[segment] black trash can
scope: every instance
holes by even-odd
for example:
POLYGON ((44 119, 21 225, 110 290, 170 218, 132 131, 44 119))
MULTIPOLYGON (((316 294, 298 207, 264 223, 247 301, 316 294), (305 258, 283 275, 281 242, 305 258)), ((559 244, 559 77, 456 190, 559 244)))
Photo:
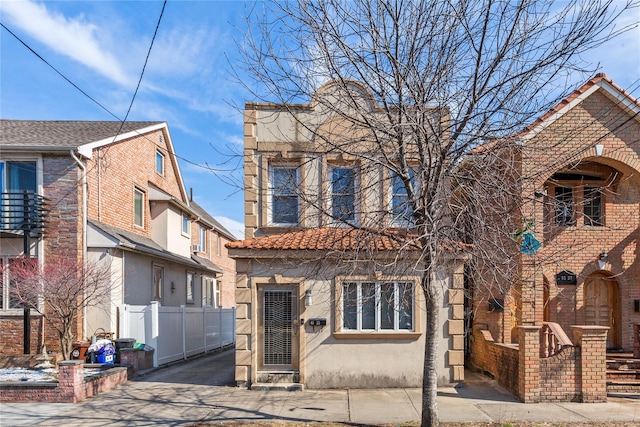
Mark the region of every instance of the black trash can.
POLYGON ((115 363, 119 364, 120 362, 120 350, 124 348, 134 348, 135 343, 137 339, 129 338, 120 338, 115 340, 114 339, 116 352, 115 355, 115 363))

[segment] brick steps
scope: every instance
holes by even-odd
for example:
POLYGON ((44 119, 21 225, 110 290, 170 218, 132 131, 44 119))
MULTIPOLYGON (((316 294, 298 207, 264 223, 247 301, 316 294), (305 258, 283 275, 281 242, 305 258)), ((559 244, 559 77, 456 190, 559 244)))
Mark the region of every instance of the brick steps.
POLYGON ((607 368, 606 374, 607 376, 607 393, 616 393, 628 395, 640 395, 640 359, 634 359, 632 355, 622 353, 618 354, 614 353, 609 353, 606 360, 607 368))

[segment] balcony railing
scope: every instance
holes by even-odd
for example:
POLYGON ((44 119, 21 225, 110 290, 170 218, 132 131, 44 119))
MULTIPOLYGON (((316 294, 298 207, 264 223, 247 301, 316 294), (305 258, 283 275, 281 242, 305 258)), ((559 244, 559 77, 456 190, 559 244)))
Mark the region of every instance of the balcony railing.
POLYGON ((42 196, 31 192, 26 191, 22 192, 12 192, 0 193, 0 231, 18 233, 22 235, 26 231, 30 237, 38 237, 42 235, 44 231, 46 221, 45 219, 47 211, 45 203, 46 199, 42 196))

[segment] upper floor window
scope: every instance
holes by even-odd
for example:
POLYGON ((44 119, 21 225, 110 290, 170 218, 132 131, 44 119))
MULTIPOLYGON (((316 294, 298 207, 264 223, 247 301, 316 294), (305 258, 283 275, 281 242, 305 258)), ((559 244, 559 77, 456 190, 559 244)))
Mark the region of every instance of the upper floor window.
MULTIPOLYGON (((391 210, 393 218, 392 220, 395 224, 402 225, 407 225, 413 222, 413 209, 408 197, 407 187, 399 175, 393 173, 392 176, 391 201, 391 210)), ((415 192, 415 174, 413 170, 409 168, 409 176, 411 184, 415 192)))
POLYGON ((270 221, 272 224, 295 225, 299 223, 299 198, 298 194, 299 180, 298 168, 294 166, 288 165, 278 166, 274 165, 270 167, 271 187, 271 216, 270 221))
POLYGON ((156 168, 156 172, 160 175, 164 176, 165 170, 165 158, 164 154, 159 151, 156 151, 156 159, 155 164, 156 168))
POLYGON ((143 191, 135 187, 134 192, 134 225, 140 227, 144 227, 144 202, 145 196, 143 191))
POLYGON ((414 287, 412 282, 387 281, 383 282, 357 281, 350 281, 342 283, 342 331, 398 331, 405 332, 414 330, 414 287))
POLYGON ((583 204, 584 216, 584 224, 592 226, 603 226, 604 224, 603 212, 602 189, 599 187, 584 187, 584 200, 583 204))
POLYGON ((335 221, 350 222, 356 221, 356 189, 357 185, 356 180, 356 169, 352 167, 334 167, 330 169, 331 183, 331 216, 335 221))
POLYGON ((559 226, 576 226, 575 215, 574 192, 572 187, 555 187, 555 224, 559 226))
POLYGON ((198 241, 198 245, 197 245, 200 252, 206 252, 206 228, 202 226, 199 226, 198 241))
MULTIPOLYGON (((34 196, 37 192, 36 161, 0 161, 0 191, 1 195, 0 214, 0 228, 5 229, 21 229, 24 223, 25 212, 25 203, 27 203, 29 208, 35 207, 32 204, 35 200, 34 196), (27 196, 23 195, 26 191, 27 196)), ((35 214, 35 210, 30 210, 30 216, 35 214)))
POLYGON ((186 236, 190 236, 190 230, 191 224, 189 215, 183 212, 182 215, 182 231, 181 229, 182 234, 186 236))

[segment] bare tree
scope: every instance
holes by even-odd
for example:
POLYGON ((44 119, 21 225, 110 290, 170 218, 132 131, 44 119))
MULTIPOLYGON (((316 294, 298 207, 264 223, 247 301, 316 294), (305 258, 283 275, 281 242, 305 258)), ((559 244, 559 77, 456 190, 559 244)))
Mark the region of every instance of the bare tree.
MULTIPOLYGON (((438 291, 431 282, 432 274, 443 258, 443 248, 448 242, 464 240, 474 245, 473 257, 480 260, 492 277, 516 275, 512 234, 522 219, 521 206, 513 203, 521 183, 512 172, 514 157, 504 150, 477 150, 488 141, 505 141, 505 147, 512 146, 516 132, 566 96, 567 87, 595 71, 580 56, 626 29, 612 26, 619 13, 633 5, 628 2, 570 0, 562 2, 534 0, 423 1, 403 0, 336 0, 314 1, 299 0, 268 3, 263 9, 256 6, 247 12, 248 31, 240 46, 244 54, 243 67, 237 74, 256 101, 275 103, 296 119, 298 125, 313 141, 317 152, 340 154, 366 160, 367 164, 378 165, 399 182, 405 207, 379 212, 378 218, 405 216, 412 236, 408 246, 420 252, 413 270, 420 273, 426 304, 427 329, 423 377, 422 426, 438 426, 436 359, 437 355, 438 291), (314 101, 328 114, 340 118, 321 131, 293 104, 314 101), (365 103, 353 93, 354 80, 374 97, 365 103), (313 97, 320 85, 333 80, 331 96, 313 97), (475 161, 472 170, 461 166, 468 155, 476 154, 482 161, 475 161), (496 233, 504 237, 496 241, 496 233)), ((319 195, 301 192, 299 196, 324 215, 367 233, 398 239, 396 232, 373 220, 356 224, 351 219, 352 212, 341 212, 328 207, 319 195)))
POLYGON ((51 260, 42 268, 38 265, 38 260, 23 257, 14 259, 6 268, 4 273, 9 275, 12 281, 12 296, 18 304, 36 311, 55 329, 58 335, 62 354, 65 360, 69 359, 71 354, 75 328, 79 315, 86 307, 99 306, 110 293, 110 268, 108 264, 93 262, 83 264, 75 259, 65 258, 51 260))

